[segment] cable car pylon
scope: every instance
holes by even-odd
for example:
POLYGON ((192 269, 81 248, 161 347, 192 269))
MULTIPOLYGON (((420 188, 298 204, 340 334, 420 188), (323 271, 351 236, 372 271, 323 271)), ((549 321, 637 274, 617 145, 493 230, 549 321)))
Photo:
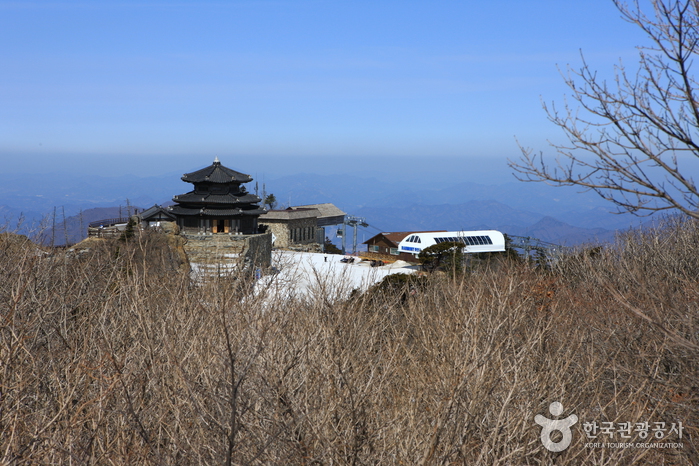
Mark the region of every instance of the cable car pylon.
POLYGON ((346 216, 343 223, 342 232, 342 254, 344 255, 346 252, 346 229, 347 225, 354 227, 353 236, 353 248, 352 252, 356 254, 357 242, 357 226, 365 227, 369 227, 369 225, 364 217, 350 216, 346 216))

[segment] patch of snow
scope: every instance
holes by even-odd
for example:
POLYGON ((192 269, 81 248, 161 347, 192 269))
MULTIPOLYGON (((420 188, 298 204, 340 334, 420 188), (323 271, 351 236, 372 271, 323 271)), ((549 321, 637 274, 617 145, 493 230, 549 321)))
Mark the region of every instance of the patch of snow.
POLYGON ((369 261, 360 261, 352 264, 339 262, 344 256, 330 254, 284 251, 274 251, 271 265, 277 269, 278 273, 262 277, 256 284, 256 292, 268 292, 273 296, 285 298, 298 297, 333 299, 346 298, 355 289, 364 291, 390 274, 400 273, 409 274, 414 273, 417 268, 403 261, 378 267, 371 267, 369 261))

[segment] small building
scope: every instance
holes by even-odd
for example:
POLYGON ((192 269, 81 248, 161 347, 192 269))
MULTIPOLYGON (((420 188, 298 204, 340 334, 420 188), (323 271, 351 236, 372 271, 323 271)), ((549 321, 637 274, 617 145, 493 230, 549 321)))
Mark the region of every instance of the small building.
POLYGON ((323 227, 343 224, 345 219, 346 213, 341 210, 331 203, 321 203, 323 204, 302 205, 293 207, 293 209, 317 209, 319 212, 317 223, 317 227, 323 227))
POLYGON ((253 234, 258 232, 258 216, 265 214, 266 210, 258 205, 261 200, 258 196, 248 193, 243 184, 252 181, 252 177, 223 166, 216 157, 212 165, 182 176, 182 181, 194 184, 194 189, 188 193, 174 196, 173 200, 176 204, 168 208, 168 212, 174 215, 182 232, 191 234, 202 233, 220 233, 253 234))
POLYGON ((260 226, 265 228, 274 235, 274 247, 285 248, 292 248, 298 246, 309 246, 313 244, 323 245, 325 238, 325 227, 344 223, 345 213, 330 203, 288 207, 282 210, 272 210, 259 219, 260 226))
POLYGON ((141 223, 142 228, 147 228, 160 227, 163 222, 176 222, 176 216, 166 208, 156 204, 156 205, 144 210, 139 214, 137 216, 141 223))
POLYGON ((322 243, 322 227, 320 242, 318 239, 318 228, 317 223, 320 213, 317 209, 311 208, 301 208, 291 207, 284 210, 271 210, 260 220, 260 224, 273 234, 274 247, 287 248, 295 246, 322 243))
POLYGON ((409 262, 415 262, 415 255, 399 251, 399 244, 403 239, 417 232, 383 232, 376 235, 363 243, 367 245, 367 251, 370 257, 374 257, 378 259, 391 260, 403 260, 409 262))

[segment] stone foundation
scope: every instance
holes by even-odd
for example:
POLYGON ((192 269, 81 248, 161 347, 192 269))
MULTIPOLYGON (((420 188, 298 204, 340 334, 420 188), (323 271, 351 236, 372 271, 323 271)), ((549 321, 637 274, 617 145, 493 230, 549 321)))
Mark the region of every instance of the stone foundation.
POLYGON ((180 233, 186 240, 184 248, 190 263, 195 265, 200 273, 208 276, 225 274, 240 270, 269 267, 271 263, 271 233, 251 235, 217 234, 198 234, 180 233))

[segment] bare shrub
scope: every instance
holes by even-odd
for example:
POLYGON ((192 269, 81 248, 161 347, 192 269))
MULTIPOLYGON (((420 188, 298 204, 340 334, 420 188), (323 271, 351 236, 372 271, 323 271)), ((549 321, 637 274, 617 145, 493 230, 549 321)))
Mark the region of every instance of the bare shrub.
POLYGON ((0 330, 0 461, 7 464, 508 464, 685 464, 699 461, 694 443, 697 433, 697 333, 696 226, 683 221, 652 232, 635 232, 594 256, 571 256, 547 273, 510 260, 463 276, 399 281, 343 300, 250 293, 250 277, 232 276, 193 285, 169 242, 138 236, 127 242, 101 241, 85 252, 59 251, 42 255, 30 244, 0 242, 2 318, 0 330), (581 423, 590 422, 684 422, 682 449, 589 448, 581 423), (570 447, 559 454, 544 449, 534 415, 547 415, 550 402, 557 401, 580 418, 570 447), (625 308, 624 303, 645 314, 650 321, 625 308))

